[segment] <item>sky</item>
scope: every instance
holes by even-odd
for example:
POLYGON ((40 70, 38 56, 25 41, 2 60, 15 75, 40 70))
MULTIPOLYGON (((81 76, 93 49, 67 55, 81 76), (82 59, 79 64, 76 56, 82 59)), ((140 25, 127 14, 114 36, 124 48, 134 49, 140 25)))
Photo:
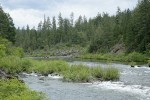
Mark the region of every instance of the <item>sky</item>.
POLYGON ((53 16, 56 16, 57 20, 58 13, 59 14, 61 11, 62 17, 69 18, 72 11, 74 14, 74 18, 77 19, 80 15, 83 16, 85 15, 87 18, 91 18, 95 17, 98 13, 108 12, 111 16, 112 15, 116 14, 117 8, 119 6, 122 11, 128 8, 131 9, 135 8, 136 4, 137 4, 138 0, 0 0, 0 3, 3 8, 4 11, 10 14, 10 15, 13 19, 14 23, 16 27, 22 27, 27 25, 27 24, 31 27, 37 27, 38 23, 44 18, 44 14, 47 18, 48 16, 52 19, 53 16))

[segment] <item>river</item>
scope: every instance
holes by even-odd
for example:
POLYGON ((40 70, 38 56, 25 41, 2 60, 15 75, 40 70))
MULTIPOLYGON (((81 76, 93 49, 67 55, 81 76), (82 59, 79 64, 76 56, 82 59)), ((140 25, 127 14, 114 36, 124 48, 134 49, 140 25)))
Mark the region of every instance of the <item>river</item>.
POLYGON ((111 81, 105 82, 83 83, 76 83, 68 82, 64 82, 60 79, 56 79, 47 77, 44 78, 44 80, 40 80, 38 76, 30 75, 26 75, 26 77, 22 77, 22 78, 29 87, 34 90, 44 92, 50 99, 51 100, 150 100, 150 68, 149 68, 144 65, 140 67, 131 68, 129 65, 113 63, 96 62, 90 61, 70 61, 67 63, 72 64, 84 64, 89 66, 90 67, 100 66, 105 67, 114 67, 120 70, 120 80, 116 82, 109 82, 111 81))

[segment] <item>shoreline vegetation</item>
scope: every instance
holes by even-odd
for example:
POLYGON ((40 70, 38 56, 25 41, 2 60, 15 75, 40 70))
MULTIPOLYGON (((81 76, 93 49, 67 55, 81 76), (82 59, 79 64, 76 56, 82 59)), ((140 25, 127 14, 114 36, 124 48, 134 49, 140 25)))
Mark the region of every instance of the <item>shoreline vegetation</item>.
MULTIPOLYGON (((47 53, 43 51, 42 52, 41 54, 39 51, 37 55, 36 51, 31 54, 27 54, 26 57, 32 57, 47 58, 56 58, 54 57, 59 58, 57 57, 64 58, 62 57, 67 58, 74 58, 86 60, 86 59, 89 60, 95 60, 99 61, 114 62, 112 61, 116 62, 120 62, 125 63, 132 65, 135 65, 139 63, 147 64, 149 67, 150 63, 149 64, 150 60, 150 57, 148 55, 150 54, 144 54, 136 52, 128 53, 112 54, 114 53, 89 53, 82 49, 82 52, 76 52, 75 54, 69 53, 68 52, 64 47, 63 52, 65 52, 65 55, 64 55, 60 53, 57 56, 56 53, 57 52, 53 52, 55 55, 54 55, 50 53, 48 54, 50 55, 44 55, 47 53)), ((62 49, 60 49, 60 51, 61 53, 62 49)), ((79 50, 75 49, 77 50, 75 51, 81 51, 79 50)), ((53 51, 55 51, 54 49, 53 51)))
POLYGON ((8 56, 6 57, 2 57, 4 58, 0 59, 0 68, 4 70, 7 74, 11 74, 15 75, 17 73, 25 72, 30 73, 34 71, 35 72, 41 74, 45 76, 48 76, 48 74, 58 74, 62 76, 64 81, 81 82, 90 82, 95 80, 106 81, 113 81, 118 80, 120 75, 118 69, 110 67, 106 68, 98 67, 91 68, 85 65, 69 65, 67 62, 60 60, 47 61, 41 60, 35 60, 27 58, 21 58, 13 56, 8 56))
POLYGON ((90 53, 84 54, 80 56, 76 56, 76 58, 87 59, 99 60, 110 61, 110 62, 113 61, 122 62, 126 62, 131 65, 134 63, 134 65, 139 62, 142 62, 149 65, 149 60, 150 62, 149 58, 150 59, 147 55, 136 52, 131 52, 133 53, 124 54, 126 53, 118 54, 108 54, 110 53, 104 54, 94 54, 90 53))
POLYGON ((0 99, 3 100, 46 100, 46 97, 44 93, 40 92, 38 92, 31 90, 27 87, 25 83, 23 83, 16 79, 0 79, 0 99))
POLYGON ((109 67, 103 68, 99 66, 97 67, 89 67, 85 65, 70 65, 66 62, 61 60, 43 61, 45 60, 35 60, 27 58, 24 58, 24 51, 30 55, 35 56, 44 56, 48 57, 52 55, 57 56, 59 55, 64 56, 70 55, 73 57, 84 59, 91 59, 111 61, 128 62, 134 66, 138 62, 146 62, 150 68, 150 30, 150 23, 148 23, 150 19, 150 0, 141 0, 133 10, 127 9, 123 11, 118 7, 116 15, 111 16, 107 13, 98 14, 93 18, 87 19, 86 16, 80 16, 74 21, 74 13, 70 14, 70 18, 63 18, 60 12, 58 16, 58 21, 55 16, 52 18, 44 16, 44 20, 39 22, 37 29, 29 27, 15 28, 13 21, 9 14, 4 12, 1 6, 0 7, 0 58, 0 100, 42 100, 46 98, 44 94, 30 90, 23 82, 19 81, 15 76, 23 72, 31 73, 33 71, 38 74, 43 74, 41 75, 47 76, 50 74, 57 74, 63 76, 63 81, 74 82, 81 82, 104 81, 115 81, 119 80, 120 74, 117 68, 109 67), (11 78, 5 77, 4 73, 11 76, 11 78), (113 54, 108 54, 111 52, 113 54))

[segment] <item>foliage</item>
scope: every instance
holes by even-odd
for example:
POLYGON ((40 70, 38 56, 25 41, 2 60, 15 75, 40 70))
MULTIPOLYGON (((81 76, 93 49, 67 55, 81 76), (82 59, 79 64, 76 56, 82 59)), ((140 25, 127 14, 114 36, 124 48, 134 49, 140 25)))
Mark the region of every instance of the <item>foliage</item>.
POLYGON ((107 13, 103 13, 103 14, 98 13, 96 17, 93 18, 88 20, 85 16, 79 16, 77 20, 75 22, 74 19, 74 14, 72 13, 70 17, 71 18, 63 18, 61 14, 61 12, 58 16, 58 21, 56 21, 55 17, 52 18, 52 21, 48 16, 47 19, 44 15, 44 21, 41 21, 38 25, 38 29, 32 28, 30 29, 28 25, 26 28, 19 29, 21 28, 17 28, 16 41, 16 45, 22 47, 25 51, 29 53, 33 51, 38 50, 44 49, 46 53, 48 51, 49 51, 51 47, 56 45, 59 44, 70 44, 68 45, 76 44, 85 47, 89 46, 88 50, 90 54, 91 53, 107 53, 111 51, 112 47, 116 44, 125 44, 125 48, 126 52, 134 52, 134 51, 143 53, 149 51, 150 37, 149 28, 150 30, 150 23, 149 25, 150 17, 150 8, 150 4, 149 0, 143 0, 139 1, 137 6, 133 10, 127 9, 123 11, 121 11, 119 6, 115 16, 111 16, 107 13), (58 22, 58 27, 55 23, 58 22))
POLYGON ((113 80, 118 79, 120 75, 119 74, 118 70, 115 68, 113 68, 109 67, 108 69, 107 67, 103 73, 102 79, 107 81, 108 80, 113 80))
POLYGON ((117 69, 112 68, 107 72, 108 68, 104 69, 100 67, 92 68, 87 67, 89 66, 81 65, 70 65, 66 62, 61 60, 47 61, 45 61, 41 60, 41 61, 24 58, 21 58, 13 56, 8 56, 0 59, 0 68, 2 68, 6 73, 10 74, 14 74, 25 71, 26 72, 30 72, 35 71, 33 72, 39 73, 43 75, 54 74, 58 74, 64 76, 64 80, 66 80, 76 82, 88 82, 92 80, 95 80, 100 79, 105 81, 106 80, 116 80, 120 77, 118 77, 119 71, 118 73, 117 69), (112 71, 113 74, 111 74, 111 69, 112 71), (104 73, 106 72, 107 73, 106 75, 104 73), (105 75, 105 79, 104 77, 103 79, 104 76, 105 75), (111 79, 110 77, 111 75, 111 79))
POLYGON ((103 77, 103 71, 104 71, 101 67, 98 67, 90 69, 92 70, 91 74, 96 78, 98 79, 103 77))
POLYGON ((138 62, 145 62, 147 59, 148 58, 144 55, 140 53, 135 52, 131 52, 133 53, 128 54, 125 58, 126 61, 131 62, 133 61, 138 62))
POLYGON ((68 81, 79 82, 88 82, 96 80, 98 80, 104 81, 113 80, 111 81, 119 79, 119 71, 117 69, 113 68, 104 68, 98 67, 90 68, 84 65, 72 65, 68 71, 67 69, 66 73, 65 71, 63 75, 64 75, 64 79, 68 81))
POLYGON ((22 63, 20 58, 19 57, 11 56, 7 56, 0 59, 0 68, 4 69, 6 73, 13 74, 18 73, 22 71, 21 64, 22 63))
POLYGON ((80 56, 80 58, 86 59, 90 59, 103 60, 114 61, 129 62, 134 62, 132 61, 137 62, 146 62, 148 59, 149 58, 145 55, 137 52, 133 52, 128 54, 121 53, 123 54, 114 55, 116 54, 85 54, 80 56))
POLYGON ((67 71, 63 73, 64 77, 64 79, 68 81, 79 82, 89 82, 91 79, 90 69, 86 66, 82 65, 72 65, 69 69, 68 71, 67 69, 67 71))
POLYGON ((45 94, 43 94, 39 92, 32 91, 26 87, 27 86, 23 83, 22 83, 16 79, 9 79, 11 80, 4 79, 0 79, 0 99, 3 100, 42 100, 46 99, 44 95, 45 94))
POLYGON ((33 68, 31 70, 42 74, 45 75, 52 74, 53 73, 62 74, 62 72, 68 69, 68 64, 66 62, 59 60, 57 61, 35 61, 31 62, 33 63, 33 68))
POLYGON ((6 52, 7 48, 10 43, 8 40, 1 37, 0 38, 0 57, 2 57, 6 56, 6 52))
POLYGON ((6 52, 8 56, 9 55, 20 57, 24 57, 24 53, 22 48, 18 47, 17 47, 11 46, 13 47, 9 47, 6 52))
POLYGON ((1 6, 0 7, 0 37, 1 37, 5 38, 14 43, 15 41, 15 36, 16 34, 15 29, 12 18, 11 19, 10 15, 4 12, 1 6))

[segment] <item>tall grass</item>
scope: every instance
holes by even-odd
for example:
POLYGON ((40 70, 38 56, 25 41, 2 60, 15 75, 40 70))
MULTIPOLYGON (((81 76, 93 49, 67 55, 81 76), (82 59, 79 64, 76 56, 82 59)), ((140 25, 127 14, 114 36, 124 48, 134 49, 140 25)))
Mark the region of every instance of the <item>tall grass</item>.
POLYGON ((145 62, 149 59, 148 58, 146 55, 139 53, 135 52, 131 52, 133 53, 125 54, 123 53, 118 55, 112 54, 85 54, 80 56, 80 58, 86 59, 90 59, 103 60, 114 61, 129 62, 145 62))
POLYGON ((88 82, 97 80, 106 81, 112 80, 113 81, 118 80, 120 75, 118 69, 109 67, 110 68, 104 68, 98 67, 90 68, 84 65, 72 65, 69 70, 64 73, 63 76, 64 74, 64 79, 68 81, 79 82, 88 82))
POLYGON ((110 68, 106 68, 104 69, 102 79, 106 81, 109 80, 113 80, 111 81, 118 79, 119 79, 120 73, 119 75, 119 71, 115 68, 109 67, 110 68))
POLYGON ((63 73, 64 79, 68 81, 79 82, 89 82, 91 80, 90 77, 91 76, 90 69, 87 67, 83 65, 73 65, 71 66, 70 66, 68 70, 67 70, 63 73))
POLYGON ((36 60, 34 60, 25 58, 21 58, 13 56, 8 56, 6 57, 2 57, 4 58, 0 59, 0 68, 4 69, 6 72, 7 73, 12 74, 19 73, 24 71, 29 73, 33 71, 37 73, 39 73, 46 76, 49 74, 51 74, 55 73, 63 76, 65 81, 82 82, 88 82, 94 80, 104 80, 102 81, 109 80, 115 80, 119 79, 119 73, 117 69, 113 68, 102 68, 100 67, 90 68, 84 65, 70 65, 66 62, 61 60, 48 61, 40 60, 42 61, 36 60))
POLYGON ((53 61, 37 61, 36 60, 32 61, 33 63, 33 67, 30 68, 30 70, 41 73, 42 74, 46 75, 54 73, 62 74, 64 71, 68 69, 68 65, 67 62, 61 60, 53 61))
POLYGON ((22 69, 21 64, 21 59, 19 57, 11 56, 7 56, 0 59, 0 68, 4 69, 6 73, 11 74, 13 74, 21 72, 22 69))
POLYGON ((46 99, 45 95, 39 92, 32 91, 26 87, 27 86, 16 79, 9 79, 11 80, 4 79, 0 79, 0 100, 44 100, 46 99))

